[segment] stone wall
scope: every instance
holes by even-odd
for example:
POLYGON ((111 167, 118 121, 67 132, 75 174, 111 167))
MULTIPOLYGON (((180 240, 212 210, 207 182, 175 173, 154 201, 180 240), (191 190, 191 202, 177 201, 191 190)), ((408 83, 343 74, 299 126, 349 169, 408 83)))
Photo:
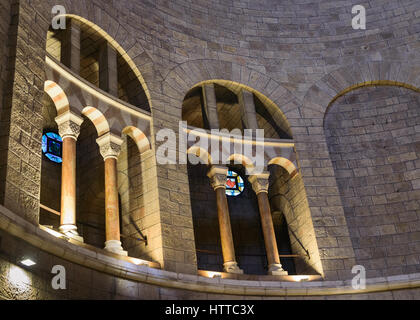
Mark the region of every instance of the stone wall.
MULTIPOLYGON (((308 195, 309 217, 313 220, 316 236, 323 239, 319 246, 322 263, 331 279, 337 279, 354 264, 354 254, 343 209, 322 127, 325 109, 337 93, 359 82, 397 78, 417 87, 418 53, 418 36, 420 21, 420 3, 409 0, 394 2, 378 0, 366 1, 368 12, 368 31, 356 31, 351 28, 351 7, 359 1, 334 2, 327 0, 306 3, 266 1, 187 2, 181 1, 157 1, 154 6, 142 1, 103 2, 98 0, 84 1, 43 1, 20 1, 19 19, 13 19, 19 26, 16 30, 16 59, 12 51, 9 68, 17 72, 11 74, 9 82, 11 88, 2 117, 1 145, 4 158, 1 174, 3 202, 6 206, 33 223, 38 222, 41 160, 40 145, 42 122, 40 114, 43 91, 43 80, 46 35, 51 19, 51 5, 63 4, 70 13, 82 16, 96 24, 111 35, 122 47, 141 71, 150 96, 154 132, 162 128, 176 129, 181 118, 183 98, 190 88, 200 82, 213 79, 224 79, 241 83, 259 91, 277 104, 290 122, 302 171, 302 182, 308 195), (394 63, 405 62, 403 67, 391 70, 390 61, 394 63), (358 71, 341 73, 336 70, 343 67, 358 71)), ((187 166, 160 165, 153 168, 157 186, 154 192, 157 248, 153 250, 168 270, 194 273, 196 268, 191 209, 187 202, 189 191, 187 166)))
MULTIPOLYGON (((196 281, 202 281, 202 292, 179 289, 164 286, 165 282, 169 285, 176 279, 181 276, 174 273, 149 270, 150 274, 147 278, 151 279, 155 274, 159 275, 159 286, 142 281, 136 281, 107 274, 92 269, 78 263, 73 263, 51 254, 10 235, 2 230, 0 234, 0 300, 7 299, 21 300, 34 299, 47 300, 82 299, 105 299, 128 300, 132 299, 149 300, 163 299, 180 300, 229 300, 262 299, 293 300, 297 299, 348 300, 384 299, 389 300, 405 299, 414 300, 420 299, 420 289, 416 287, 401 287, 397 290, 356 294, 321 294, 311 295, 305 284, 289 283, 282 283, 280 287, 268 282, 244 281, 237 281, 239 285, 235 288, 231 287, 232 280, 198 278, 198 276, 182 277, 182 281, 187 281, 185 286, 190 286, 196 281), (51 285, 54 274, 50 273, 55 265, 64 266, 66 275, 66 290, 54 290, 51 285), (206 287, 220 281, 224 287, 224 294, 205 292, 206 287), (247 290, 256 285, 264 286, 258 288, 259 295, 242 295, 232 292, 245 291, 240 286, 245 286, 247 290), (22 258, 30 258, 36 261, 36 265, 29 268, 21 266, 22 258), (283 289, 284 295, 270 296, 270 290, 283 289), (300 289, 305 294, 299 295, 292 291, 300 289)), ((331 290, 340 293, 340 286, 345 283, 334 282, 325 282, 309 283, 310 287, 320 290, 331 290)), ((399 280, 408 280, 408 276, 406 279, 389 279, 390 286, 394 281, 397 286, 399 280)), ((78 256, 84 254, 78 252, 78 256)))
POLYGON ((375 277, 419 272, 420 237, 419 176, 420 154, 420 130, 418 125, 420 120, 420 95, 405 88, 391 87, 367 87, 348 93, 340 98, 330 107, 325 120, 325 131, 332 160, 356 257, 357 263, 366 267, 368 276, 375 277))
POLYGON ((141 156, 137 146, 130 137, 125 136, 120 155, 118 159, 118 175, 119 193, 121 201, 121 219, 122 233, 132 238, 122 237, 123 248, 128 251, 129 256, 142 258, 148 260, 154 260, 150 255, 149 247, 153 247, 153 239, 146 244, 135 239, 141 237, 137 229, 139 229, 146 237, 151 236, 150 232, 156 221, 154 222, 146 218, 145 197, 145 186, 143 183, 142 160, 145 161, 141 156))
MULTIPOLYGON (((8 65, 7 61, 9 53, 8 52, 8 45, 7 45, 9 37, 9 33, 11 18, 11 4, 8 0, 8 2, 2 2, 0 5, 1 16, 0 29, 0 40, 2 44, 6 44, 1 46, 0 51, 1 60, 0 67, 0 98, 3 98, 3 89, 6 84, 7 71, 7 65, 8 65)), ((1 109, 3 109, 3 105, 4 101, 0 100, 1 109)))
POLYGON ((39 206, 40 188, 42 120, 41 116, 44 79, 44 65, 46 33, 43 31, 49 28, 39 15, 34 15, 32 10, 27 6, 19 4, 13 4, 13 16, 8 42, 10 46, 8 63, 9 73, 7 80, 10 87, 7 95, 3 97, 2 127, 10 131, 5 132, 2 139, 4 143, 2 153, 6 160, 2 169, 4 185, 2 195, 3 204, 36 225, 39 219, 39 206))
POLYGON ((285 169, 276 165, 269 166, 270 174, 270 181, 269 196, 273 219, 279 227, 282 223, 287 223, 287 229, 292 253, 300 256, 294 259, 294 262, 297 274, 320 274, 324 276, 337 278, 337 274, 333 275, 329 274, 328 261, 321 262, 319 253, 318 242, 323 240, 323 234, 316 234, 311 217, 306 194, 300 173, 291 177, 285 169))

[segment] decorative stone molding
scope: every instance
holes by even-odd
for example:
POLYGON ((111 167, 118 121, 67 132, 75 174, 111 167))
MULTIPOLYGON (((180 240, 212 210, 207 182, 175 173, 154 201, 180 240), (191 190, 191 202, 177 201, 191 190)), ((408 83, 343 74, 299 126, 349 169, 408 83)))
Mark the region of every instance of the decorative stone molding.
POLYGON ((109 158, 112 158, 117 159, 119 154, 121 150, 121 146, 124 140, 121 138, 111 133, 108 133, 98 138, 96 141, 100 148, 100 152, 104 159, 105 160, 109 158))
POLYGON ((210 182, 214 190, 216 190, 219 188, 226 188, 226 183, 228 168, 221 166, 212 166, 209 171, 207 175, 210 179, 210 182))
POLYGON ((262 192, 267 193, 268 193, 269 185, 269 179, 270 173, 268 172, 263 172, 263 173, 255 175, 251 175, 248 179, 251 184, 253 189, 257 195, 262 192))
POLYGON ((62 139, 69 138, 73 138, 71 139, 77 140, 78 137, 80 133, 80 127, 84 120, 82 118, 70 111, 67 112, 55 118, 55 120, 58 125, 59 133, 62 139))

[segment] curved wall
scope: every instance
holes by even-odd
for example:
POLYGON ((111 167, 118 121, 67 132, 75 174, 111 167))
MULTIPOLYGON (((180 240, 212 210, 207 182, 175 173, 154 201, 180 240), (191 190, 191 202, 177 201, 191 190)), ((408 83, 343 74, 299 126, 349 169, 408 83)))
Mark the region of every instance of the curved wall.
POLYGON ((420 118, 420 95, 408 89, 395 87, 368 87, 353 91, 339 98, 329 109, 325 119, 325 133, 353 245, 355 252, 357 263, 366 266, 368 276, 374 277, 418 272, 420 267, 419 263, 420 243, 420 184, 420 132, 419 128, 420 118))
MULTIPOLYGON (((408 0, 396 2, 366 1, 368 30, 356 31, 351 28, 351 8, 358 0, 335 3, 327 0, 304 3, 267 1, 186 2, 182 1, 123 1, 108 3, 97 0, 81 1, 23 1, 8 14, 9 18, 18 13, 16 36, 16 59, 12 53, 6 79, 13 79, 7 95, 2 95, 2 115, 1 150, 5 150, 1 164, 2 202, 6 207, 33 224, 37 224, 39 212, 41 157, 39 145, 42 117, 41 113, 45 65, 45 39, 51 20, 51 6, 63 3, 69 13, 81 16, 102 28, 126 51, 130 61, 138 67, 147 85, 153 118, 153 132, 163 128, 177 128, 182 112, 182 102, 188 90, 198 83, 214 79, 220 79, 237 82, 259 91, 278 106, 289 120, 301 166, 302 180, 306 190, 322 265, 327 280, 341 280, 351 278, 351 268, 359 257, 358 247, 354 247, 348 225, 322 127, 325 109, 336 93, 359 82, 377 80, 395 80, 394 77, 413 86, 419 86, 418 73, 420 62, 418 57, 419 3, 408 0), (341 66, 355 72, 339 72, 341 66), (10 123, 12 130, 6 130, 10 123)), ((196 274, 196 262, 191 207, 184 202, 190 191, 186 166, 158 165, 154 174, 158 184, 154 212, 160 213, 153 218, 155 238, 159 244, 153 248, 153 257, 160 257, 166 270, 196 274)), ((0 39, 5 38, 2 26, 0 39)), ((155 148, 160 144, 153 142, 155 148)))

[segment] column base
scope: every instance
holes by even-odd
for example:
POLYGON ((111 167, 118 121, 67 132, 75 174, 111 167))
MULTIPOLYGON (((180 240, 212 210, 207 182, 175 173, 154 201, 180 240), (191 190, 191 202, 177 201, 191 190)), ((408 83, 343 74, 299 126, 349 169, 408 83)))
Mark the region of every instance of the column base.
POLYGON ((237 274, 243 274, 244 272, 238 266, 237 262, 226 262, 228 263, 224 263, 223 266, 224 272, 228 273, 237 274))
POLYGON ((115 240, 110 240, 105 242, 105 250, 115 254, 126 256, 128 256, 128 252, 123 250, 121 241, 115 240))
POLYGON ((65 235, 67 237, 77 241, 83 243, 84 241, 83 237, 80 236, 77 231, 77 226, 73 225, 62 225, 59 227, 59 231, 65 235))
POLYGON ((279 275, 281 276, 288 275, 288 272, 284 270, 283 269, 281 264, 271 264, 270 266, 269 264, 268 274, 271 275, 279 275))

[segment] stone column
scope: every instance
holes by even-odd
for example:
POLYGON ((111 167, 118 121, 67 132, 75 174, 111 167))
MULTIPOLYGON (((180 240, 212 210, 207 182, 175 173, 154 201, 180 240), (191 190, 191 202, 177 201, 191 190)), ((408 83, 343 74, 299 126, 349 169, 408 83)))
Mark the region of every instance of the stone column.
POLYGON ((117 62, 117 53, 115 49, 106 41, 100 46, 99 61, 99 87, 103 90, 107 92, 116 97, 118 97, 118 85, 117 62))
POLYGON ((109 251, 116 254, 127 256, 127 252, 123 250, 120 238, 119 208, 118 193, 117 166, 117 159, 120 152, 123 140, 119 137, 110 133, 107 133, 96 140, 100 148, 100 152, 104 159, 105 163, 105 193, 106 235, 105 250, 109 251))
POLYGON ((244 123, 246 127, 246 129, 250 129, 254 130, 258 129, 258 124, 256 116, 256 112, 254 98, 253 93, 242 88, 238 96, 239 105, 241 106, 242 118, 244 123))
POLYGON ((217 110, 217 104, 214 84, 204 84, 202 88, 203 88, 203 92, 204 110, 209 123, 210 129, 219 129, 219 122, 217 110))
POLYGON ((280 260, 274 228, 268 196, 269 180, 269 172, 265 172, 258 175, 253 175, 249 177, 249 181, 257 195, 263 233, 268 263, 268 274, 273 275, 288 275, 287 271, 283 270, 280 260))
POLYGON ((62 170, 61 193, 61 214, 60 231, 67 235, 80 241, 84 240, 78 236, 76 222, 76 145, 77 139, 80 133, 80 126, 84 119, 69 111, 59 116, 55 120, 58 125, 60 135, 63 141, 62 154, 62 170))
POLYGON ((225 189, 226 191, 227 168, 219 166, 212 166, 208 172, 208 176, 211 180, 211 184, 216 193, 219 225, 221 241, 222 251, 224 262, 224 271, 228 273, 243 274, 243 271, 238 266, 236 260, 229 212, 225 189))
POLYGON ((66 36, 62 48, 62 57, 61 62, 69 68, 74 72, 79 75, 80 73, 80 37, 81 33, 80 28, 80 24, 76 19, 71 19, 67 25, 66 36))

